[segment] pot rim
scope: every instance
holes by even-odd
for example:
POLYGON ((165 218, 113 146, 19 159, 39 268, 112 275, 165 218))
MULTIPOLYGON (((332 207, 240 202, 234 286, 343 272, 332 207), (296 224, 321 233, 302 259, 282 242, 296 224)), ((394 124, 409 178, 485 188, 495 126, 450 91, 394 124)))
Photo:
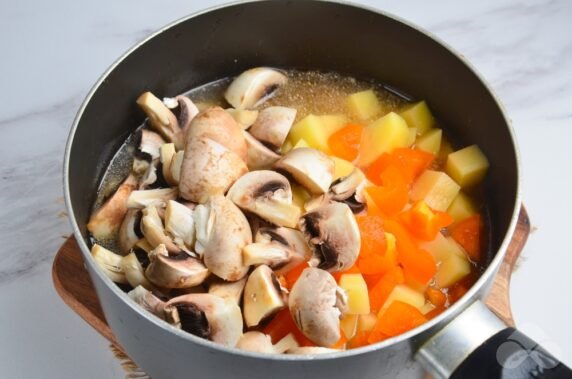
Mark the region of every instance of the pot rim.
POLYGON ((514 149, 517 171, 516 195, 509 227, 495 256, 476 282, 464 296, 438 316, 407 332, 380 342, 358 348, 325 354, 307 355, 268 354, 249 352, 235 348, 229 348, 201 338, 176 328, 144 310, 136 304, 110 279, 93 262, 89 248, 85 242, 76 220, 70 195, 69 170, 70 157, 76 131, 86 108, 101 85, 123 60, 151 40, 168 30, 191 19, 216 10, 252 3, 267 2, 272 0, 238 0, 210 7, 190 14, 165 25, 131 47, 110 65, 100 77, 87 94, 76 114, 66 143, 63 170, 63 178, 65 203, 75 237, 86 262, 92 266, 96 266, 94 270, 102 281, 130 308, 159 328, 194 343, 226 353, 261 359, 298 362, 303 361, 326 360, 365 354, 386 348, 412 338, 432 328, 450 317, 462 312, 492 278, 503 260, 517 224, 521 201, 521 182, 520 173, 521 159, 513 127, 511 121, 506 115, 506 110, 498 97, 482 76, 468 60, 449 45, 431 32, 400 17, 370 6, 342 0, 324 0, 323 2, 362 9, 396 21, 428 37, 457 57, 478 79, 490 94, 500 110, 507 127, 514 149))

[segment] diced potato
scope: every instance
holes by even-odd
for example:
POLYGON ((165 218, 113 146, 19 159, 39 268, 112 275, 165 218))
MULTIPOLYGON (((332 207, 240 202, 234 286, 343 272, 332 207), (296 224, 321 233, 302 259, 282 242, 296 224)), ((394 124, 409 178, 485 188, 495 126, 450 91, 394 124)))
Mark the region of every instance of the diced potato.
POLYGON ((292 148, 292 150, 299 148, 308 147, 310 147, 308 143, 303 139, 300 139, 292 148))
POLYGON ((280 149, 280 152, 283 154, 285 154, 290 151, 293 147, 293 145, 291 141, 287 138, 284 142, 280 149))
POLYGON ((442 233, 438 233, 436 238, 433 241, 423 242, 420 245, 421 248, 427 251, 432 254, 435 259, 437 263, 441 262, 452 254, 457 255, 466 259, 466 254, 462 247, 455 241, 449 237, 445 237, 442 233))
POLYGON ((489 164, 488 160, 486 157, 477 145, 472 145, 448 155, 446 166, 446 172, 463 188, 469 187, 478 183, 483 179, 486 174, 489 164))
POLYGON ((291 183, 291 188, 293 197, 292 201, 294 205, 298 206, 302 211, 304 213, 305 213, 304 208, 305 203, 309 200, 310 200, 311 196, 303 187, 295 183, 291 183))
POLYGON ((357 331, 358 320, 360 316, 358 315, 349 315, 349 314, 344 316, 344 318, 340 320, 340 328, 348 340, 354 337, 357 331))
POLYGON ((374 313, 368 313, 370 314, 363 315, 359 315, 357 331, 360 332, 365 332, 369 331, 373 329, 377 321, 377 315, 374 313))
POLYGON ((348 314, 359 315, 370 313, 370 308, 368 290, 367 285, 362 275, 358 273, 354 274, 343 274, 340 279, 339 286, 344 290, 348 297, 348 305, 346 313, 348 314))
POLYGON ((373 90, 366 90, 350 95, 347 99, 347 106, 349 111, 353 116, 359 120, 363 121, 371 119, 374 117, 379 115, 382 111, 381 106, 373 90))
POLYGON ((238 109, 230 108, 226 110, 243 129, 247 129, 254 124, 258 116, 258 110, 254 110, 238 109))
POLYGON ((346 160, 334 156, 330 157, 334 160, 335 165, 333 181, 334 181, 341 177, 344 177, 350 174, 355 168, 355 166, 350 162, 346 160))
POLYGON ((390 152, 395 148, 402 147, 406 147, 410 137, 409 130, 404 119, 394 112, 391 112, 364 128, 362 133, 359 154, 359 166, 367 166, 374 161, 385 152, 390 152))
POLYGON ((419 135, 423 135, 435 125, 435 120, 425 101, 421 101, 411 106, 410 106, 400 113, 401 117, 403 117, 407 123, 408 127, 417 128, 417 132, 419 135))
POLYGON ((432 209, 440 211, 446 211, 460 190, 460 186, 445 173, 431 170, 426 170, 415 182, 411 190, 410 197, 412 201, 424 200, 432 209))
POLYGON ((422 136, 415 141, 415 148, 437 155, 439 152, 441 147, 442 133, 442 129, 435 128, 427 132, 422 136))
POLYGON ((420 309, 424 306, 425 302, 425 298, 423 294, 405 285, 400 284, 395 286, 393 290, 383 305, 378 314, 378 316, 384 313, 387 308, 395 301, 400 301, 408 304, 418 309, 420 309))
POLYGON ((457 222, 469 217, 478 213, 477 207, 471 199, 467 195, 460 191, 454 199, 452 203, 447 210, 447 213, 457 222))
POLYGON ((297 144, 300 139, 304 139, 309 146, 317 149, 329 154, 330 150, 328 144, 328 140, 331 135, 344 126, 347 122, 347 117, 340 115, 331 115, 317 116, 312 114, 307 116, 292 126, 288 136, 288 139, 293 146, 297 144))
POLYGON ((423 307, 419 309, 422 314, 425 315, 430 312, 436 308, 431 302, 427 301, 426 301, 423 307))
POLYGON ((446 259, 442 260, 435 276, 435 284, 437 288, 449 287, 469 274, 471 270, 470 262, 467 259, 456 254, 450 254, 446 259))
POLYGON ((407 142, 407 147, 409 147, 413 145, 415 143, 417 135, 417 129, 415 128, 409 128, 409 138, 407 142))

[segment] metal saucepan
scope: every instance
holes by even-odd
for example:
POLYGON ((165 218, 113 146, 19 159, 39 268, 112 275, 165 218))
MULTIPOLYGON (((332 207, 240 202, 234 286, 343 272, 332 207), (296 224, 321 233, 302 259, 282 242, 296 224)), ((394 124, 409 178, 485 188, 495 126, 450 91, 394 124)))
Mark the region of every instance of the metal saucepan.
POLYGON ((510 378, 536 371, 548 375, 570 375, 568 369, 516 331, 507 328, 479 301, 486 293, 502 260, 516 224, 520 201, 518 156, 512 131, 500 104, 487 86, 464 59, 433 37, 404 21, 378 11, 335 2, 295 1, 272 1, 244 2, 210 10, 180 20, 160 30, 130 50, 109 68, 84 101, 72 127, 65 155, 65 196, 74 231, 108 322, 122 346, 132 359, 154 378, 336 378, 423 377, 424 368, 436 377, 457 376, 495 377, 502 374, 510 378), (138 95, 147 90, 160 94, 176 94, 223 77, 232 76, 254 66, 331 70, 363 78, 371 78, 405 91, 416 98, 426 99, 452 135, 462 142, 478 143, 492 163, 486 184, 491 217, 491 261, 483 275, 464 297, 438 317, 407 333, 371 346, 323 356, 268 356, 225 348, 176 329, 141 310, 97 268, 88 250, 86 225, 101 178, 114 153, 126 138, 145 118, 134 103, 138 95), (510 363, 522 353, 532 351, 515 370, 510 363))

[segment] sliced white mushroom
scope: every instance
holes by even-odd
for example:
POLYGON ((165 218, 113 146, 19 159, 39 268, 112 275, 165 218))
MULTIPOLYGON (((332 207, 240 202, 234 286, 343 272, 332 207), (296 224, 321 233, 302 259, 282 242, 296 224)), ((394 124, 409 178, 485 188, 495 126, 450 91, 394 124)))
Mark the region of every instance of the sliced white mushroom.
POLYGON ((151 161, 160 157, 160 147, 166 143, 164 139, 158 134, 152 131, 145 129, 140 129, 137 135, 137 139, 139 139, 139 143, 138 147, 139 151, 149 156, 151 161))
POLYGON ((184 157, 184 150, 183 152, 182 150, 177 152, 171 160, 169 167, 169 175, 175 185, 178 185, 180 180, 180 176, 182 164, 184 157))
POLYGON ((340 319, 343 313, 347 299, 343 297, 343 292, 338 289, 337 284, 333 276, 326 271, 316 268, 307 268, 303 272, 292 288, 289 298, 289 309, 295 323, 302 333, 313 342, 322 347, 333 346, 340 338, 340 319))
POLYGON ((307 355, 328 354, 333 353, 341 351, 342 350, 322 347, 313 347, 305 346, 303 347, 299 347, 290 349, 286 351, 287 354, 298 355, 307 355))
POLYGON ((140 190, 132 191, 129 196, 127 200, 127 207, 131 209, 142 209, 151 206, 157 206, 162 207, 166 205, 168 201, 176 199, 178 195, 178 188, 160 188, 158 189, 144 190, 140 190))
POLYGON ((365 176, 361 170, 356 168, 348 175, 338 179, 331 184, 327 197, 335 201, 343 202, 349 206, 353 213, 359 213, 365 209, 365 201, 362 195, 363 189, 367 181, 365 176))
POLYGON ((161 164, 162 174, 167 183, 171 186, 175 186, 176 184, 171 174, 170 167, 173 159, 176 153, 175 145, 172 143, 168 143, 161 146, 160 151, 160 160, 161 164))
POLYGON ((266 146, 270 147, 273 151, 278 151, 283 144, 294 122, 297 113, 296 109, 279 106, 274 106, 263 109, 259 114, 256 120, 249 130, 249 133, 266 146))
POLYGON ((243 323, 241 311, 238 305, 232 301, 226 300, 211 294, 189 294, 174 298, 167 302, 165 312, 169 321, 182 329, 196 336, 210 340, 228 347, 234 347, 242 335, 243 323))
POLYGON ((282 290, 277 278, 270 267, 262 265, 256 268, 249 276, 245 285, 243 303, 243 309, 244 319, 247 327, 252 327, 257 325, 262 321, 279 310, 286 307, 282 290))
POLYGON ((242 129, 230 115, 220 107, 213 107, 205 110, 198 114, 192 121, 186 134, 186 145, 192 139, 203 137, 213 140, 236 154, 245 162, 247 158, 247 147, 246 142, 242 133, 242 129))
POLYGON ((211 212, 209 204, 198 204, 193 211, 193 216, 195 228, 195 244, 194 249, 196 254, 197 254, 202 258, 204 252, 211 238, 214 224, 215 216, 214 212, 211 212))
POLYGON ((265 220, 280 226, 295 227, 300 216, 300 208, 292 204, 292 192, 288 179, 282 175, 274 171, 266 170, 248 172, 238 179, 228 191, 227 197, 242 209, 246 211, 254 213, 265 220))
POLYGON ((348 205, 336 202, 334 202, 321 206, 307 213, 300 218, 299 228, 304 233, 306 240, 313 251, 313 257, 310 262, 311 265, 330 272, 334 272, 343 271, 350 268, 355 262, 359 254, 361 244, 359 228, 352 212, 348 205))
POLYGON ((247 131, 243 131, 248 150, 247 153, 247 165, 250 170, 258 170, 271 168, 273 164, 277 162, 280 158, 280 155, 271 150, 251 135, 247 131))
POLYGON ((197 259, 184 252, 180 252, 177 256, 169 256, 168 252, 165 245, 161 244, 149 254, 150 263, 145 271, 145 275, 150 282, 160 287, 167 288, 189 288, 197 286, 202 283, 208 277, 209 273, 208 269, 197 259))
POLYGON ((141 238, 143 239, 138 240, 134 246, 134 249, 140 249, 146 253, 149 255, 154 248, 145 238, 141 238))
POLYGON ((145 159, 141 159, 136 157, 133 159, 132 168, 132 173, 137 176, 139 177, 145 175, 149 169, 149 168, 151 164, 152 163, 145 159))
POLYGON ((287 77, 282 73, 273 69, 265 67, 259 67, 245 71, 233 80, 224 95, 226 100, 236 109, 247 109, 255 107, 263 102, 273 95, 276 90, 287 82, 287 77))
POLYGON ((113 281, 117 283, 123 284, 127 283, 127 280, 121 264, 123 257, 97 244, 94 244, 91 249, 91 254, 93 258, 96 263, 107 276, 113 281))
POLYGON ((166 246, 167 250, 172 253, 178 253, 182 251, 170 238, 165 232, 163 223, 155 206, 154 205, 150 205, 143 210, 143 216, 141 222, 141 230, 149 244, 155 248, 162 244, 166 246))
POLYGON ((246 164, 240 157, 220 144, 208 138, 201 137, 191 139, 186 146, 180 175, 179 190, 181 195, 184 199, 198 203, 205 203, 211 196, 219 194, 224 194, 237 179, 248 171, 246 164))
POLYGON ((214 281, 209 285, 208 289, 208 293, 219 296, 220 297, 234 302, 237 304, 239 304, 242 298, 244 289, 246 282, 247 278, 246 277, 234 282, 229 282, 219 279, 214 281))
POLYGON ((115 237, 119 230, 128 208, 128 199, 131 193, 137 186, 137 180, 133 175, 129 175, 119 186, 113 195, 98 209, 92 214, 88 223, 87 228, 94 238, 98 240, 110 239, 115 237))
POLYGON ((247 265, 251 259, 262 263, 251 263, 252 265, 265 264, 269 266, 279 274, 286 272, 303 262, 308 260, 312 257, 312 252, 306 242, 302 233, 298 230, 284 227, 260 227, 256 233, 255 238, 255 244, 247 245, 243 250, 243 256, 247 265), (261 249, 265 246, 284 251, 288 258, 286 262, 281 262, 281 265, 275 265, 268 263, 263 262, 270 254, 270 259, 273 255, 261 249), (251 256, 247 258, 247 253, 248 247, 254 245, 263 245, 248 254, 251 256))
POLYGON ((120 252, 124 255, 128 254, 135 245, 142 237, 140 230, 140 224, 142 217, 141 211, 137 209, 129 209, 126 214, 120 228, 117 240, 120 250, 120 252))
POLYGON ((165 106, 163 102, 150 92, 145 92, 136 101, 148 117, 150 126, 167 140, 174 143, 177 149, 182 149, 184 144, 182 131, 178 123, 176 116, 165 106))
POLYGON ((127 282, 133 287, 142 286, 149 290, 153 290, 155 288, 148 280, 145 275, 145 271, 143 267, 136 254, 133 252, 125 256, 124 256, 121 262, 121 267, 125 275, 127 282))
POLYGON ((198 224, 204 220, 210 224, 210 230, 207 230, 208 240, 202 242, 204 247, 203 258, 205 264, 211 272, 223 279, 229 281, 237 281, 244 277, 248 271, 248 266, 244 265, 242 254, 243 247, 252 242, 252 235, 250 227, 246 218, 239 208, 228 199, 221 195, 216 195, 210 197, 206 207, 209 214, 205 217, 199 219, 195 218, 197 231, 201 231, 209 228, 198 224))
POLYGON ((288 350, 297 348, 299 345, 291 333, 286 336, 274 345, 272 343, 271 337, 268 335, 258 331, 249 331, 240 338, 236 346, 239 349, 246 351, 273 354, 281 354, 288 350))
POLYGON ((252 126, 256 120, 258 116, 259 112, 256 110, 237 109, 229 108, 224 110, 231 115, 241 128, 245 130, 252 126))
POLYGON ((137 174, 137 168, 134 166, 139 162, 143 162, 146 164, 146 168, 144 172, 142 172, 138 189, 143 190, 147 189, 148 187, 156 182, 158 178, 157 173, 157 168, 159 164, 160 159, 155 159, 151 162, 142 161, 135 158, 133 164, 133 172, 137 174))
POLYGON ((156 296, 153 293, 142 286, 137 286, 132 290, 128 292, 128 296, 134 301, 146 310, 158 317, 164 320, 164 313, 165 303, 156 296))
POLYGON ((197 106, 188 97, 183 95, 179 95, 174 99, 177 101, 179 108, 179 113, 178 122, 180 127, 183 131, 183 134, 187 134, 186 133, 192 120, 199 114, 199 110, 197 106))
POLYGON ((192 249, 195 242, 195 231, 193 215, 193 211, 187 207, 175 201, 172 200, 168 201, 165 213, 165 231, 173 238, 173 242, 182 249, 192 249))
POLYGON ((273 269, 277 269, 282 267, 289 263, 292 254, 288 248, 282 245, 275 243, 253 243, 245 246, 243 249, 243 258, 244 264, 251 266, 267 265, 273 269))
POLYGON ((296 181, 310 192, 314 194, 322 194, 327 192, 333 179, 334 169, 335 164, 333 160, 325 154, 318 150, 311 148, 303 147, 291 150, 278 161, 275 163, 274 168, 278 170, 282 170, 290 174, 296 181))

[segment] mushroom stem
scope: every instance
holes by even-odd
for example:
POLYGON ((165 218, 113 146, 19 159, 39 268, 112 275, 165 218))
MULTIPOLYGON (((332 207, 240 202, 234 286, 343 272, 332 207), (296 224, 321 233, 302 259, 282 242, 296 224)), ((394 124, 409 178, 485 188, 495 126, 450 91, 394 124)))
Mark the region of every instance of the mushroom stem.
POLYGON ((273 269, 277 269, 288 263, 290 259, 290 253, 285 246, 275 243, 253 243, 245 246, 243 249, 243 261, 245 265, 253 266, 266 265, 273 269))
POLYGON ((183 133, 179 126, 177 119, 173 113, 165 106, 163 102, 150 92, 145 92, 136 101, 148 117, 150 126, 159 133, 167 140, 174 143, 178 150, 183 148, 183 133))
POLYGON ((128 291, 128 296, 134 301, 146 310, 158 317, 164 320, 165 316, 164 311, 165 305, 166 304, 153 294, 153 293, 142 286, 137 286, 129 292, 128 291))
POLYGON ((123 284, 128 283, 122 266, 122 256, 114 253, 97 244, 93 244, 91 251, 91 255, 96 263, 106 275, 113 281, 117 283, 123 284))
POLYGON ((178 197, 178 192, 177 188, 160 188, 162 189, 140 190, 136 190, 131 192, 127 200, 127 207, 131 209, 142 209, 151 206, 165 206, 169 200, 174 200, 178 197))

